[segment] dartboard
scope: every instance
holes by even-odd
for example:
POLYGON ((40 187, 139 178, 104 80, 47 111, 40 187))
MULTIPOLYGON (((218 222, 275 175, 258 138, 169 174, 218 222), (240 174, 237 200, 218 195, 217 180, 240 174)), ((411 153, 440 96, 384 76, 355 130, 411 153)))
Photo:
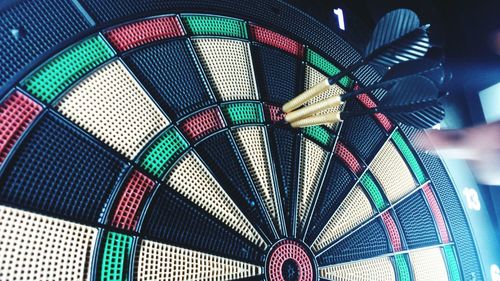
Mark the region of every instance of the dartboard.
MULTIPOLYGON (((340 71, 361 57, 359 53, 342 37, 296 9, 282 2, 261 0, 244 1, 26 0, 6 7, 0 15, 0 80, 2 87, 0 114, 0 280, 450 280, 481 279, 481 269, 468 224, 454 187, 440 159, 412 147, 422 136, 413 129, 396 123, 381 113, 356 117, 334 125, 293 129, 283 122, 282 105, 303 90, 340 71)), ((315 101, 338 95, 381 78, 375 69, 366 67, 341 79, 335 86, 318 96, 315 101)), ((376 108, 377 96, 367 92, 344 105, 349 109, 376 108)))

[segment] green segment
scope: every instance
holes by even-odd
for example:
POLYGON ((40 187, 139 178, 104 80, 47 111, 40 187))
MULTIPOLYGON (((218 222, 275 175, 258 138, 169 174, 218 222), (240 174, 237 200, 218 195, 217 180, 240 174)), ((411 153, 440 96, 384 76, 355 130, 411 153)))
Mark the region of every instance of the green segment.
POLYGON ((243 38, 248 38, 248 35, 245 22, 241 20, 217 16, 199 15, 191 15, 187 16, 182 16, 182 20, 189 34, 196 35, 210 35, 223 36, 243 38))
POLYGON ((225 116, 232 125, 237 125, 253 123, 264 123, 263 109, 260 103, 256 103, 248 102, 242 103, 238 102, 236 103, 223 104, 221 107, 225 116))
MULTIPOLYGON (((316 67, 321 70, 329 76, 333 76, 340 73, 341 71, 334 65, 325 58, 320 55, 312 50, 308 49, 307 51, 306 58, 307 62, 308 62, 316 67)), ((347 76, 345 76, 340 79, 338 83, 346 88, 351 88, 353 84, 353 80, 347 76)))
POLYGON ((180 156, 189 146, 187 142, 176 128, 173 127, 163 132, 163 134, 150 145, 140 160, 140 166, 155 176, 160 177, 180 156))
POLYGON ((321 144, 327 147, 329 147, 333 144, 334 138, 333 134, 323 127, 321 126, 310 126, 312 127, 307 127, 303 129, 303 132, 304 136, 316 141, 321 144))
POLYGON ((362 177, 360 180, 361 183, 365 189, 369 194, 377 209, 377 210, 381 211, 385 209, 388 205, 384 200, 381 192, 373 177, 369 171, 367 171, 362 177))
POLYGON ((450 280, 454 281, 458 281, 461 280, 460 275, 459 267, 457 261, 454 251, 452 247, 448 245, 444 247, 444 251, 448 269, 449 277, 450 275, 450 280))
POLYGON ((393 140, 396 145, 400 151, 403 155, 406 161, 410 167, 413 172, 419 183, 419 184, 423 184, 426 182, 426 178, 423 171, 416 158, 409 146, 403 138, 400 132, 399 131, 395 131, 392 137, 393 140))
POLYGON ((132 237, 125 235, 113 232, 109 232, 107 236, 104 248, 101 270, 101 280, 106 281, 118 281, 127 280, 127 270, 128 266, 126 264, 129 258, 128 256, 130 251, 132 241, 132 237))
POLYGON ((405 281, 409 281, 411 280, 411 276, 409 266, 404 256, 404 255, 399 254, 401 255, 394 255, 396 267, 398 272, 398 280, 405 281))
POLYGON ((76 81, 82 77, 91 70, 107 60, 114 56, 114 52, 100 36, 96 36, 88 38, 65 50, 60 54, 50 60, 38 70, 21 83, 27 90, 43 102, 50 103, 57 96, 76 81))

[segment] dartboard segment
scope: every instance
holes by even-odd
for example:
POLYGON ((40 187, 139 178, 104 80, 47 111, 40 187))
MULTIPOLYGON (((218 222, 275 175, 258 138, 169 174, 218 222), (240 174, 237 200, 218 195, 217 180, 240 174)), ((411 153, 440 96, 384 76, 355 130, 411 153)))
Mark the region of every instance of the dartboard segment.
POLYGON ((188 114, 215 103, 215 98, 212 93, 192 45, 186 38, 182 40, 176 40, 162 41, 156 44, 145 46, 140 49, 125 55, 123 59, 126 64, 130 67, 131 71, 135 74, 162 109, 171 114, 172 117, 181 118, 188 114))
POLYGON ((268 211, 275 226, 279 233, 283 234, 285 233, 282 209, 280 202, 279 193, 277 187, 276 179, 269 152, 269 146, 267 132, 265 128, 260 126, 249 126, 245 127, 239 127, 234 129, 233 134, 247 166, 253 179, 259 193, 268 211))
POLYGON ((379 183, 390 202, 392 203, 400 199, 419 185, 414 179, 413 176, 406 163, 399 153, 395 145, 390 141, 385 143, 380 152, 375 158, 370 166, 371 171, 379 183))
POLYGON ((200 252, 147 240, 143 240, 140 245, 135 272, 137 280, 180 280, 184 279, 195 280, 234 280, 258 276, 263 274, 263 268, 259 266, 235 260, 225 258, 200 252))
POLYGON ((36 214, 0 205, 0 236, 2 240, 0 244, 0 252, 3 253, 0 268, 2 279, 9 280, 91 280, 91 271, 96 244, 98 229, 92 227, 36 214))
POLYGON ((383 220, 379 218, 370 222, 351 234, 346 238, 327 248, 318 254, 317 258, 319 266, 325 266, 369 258, 378 256, 389 253, 391 250, 390 242, 387 236, 385 226, 383 220))
POLYGON ((18 141, 27 130, 32 122, 35 120, 42 110, 42 107, 30 98, 18 91, 14 91, 4 100, 0 106, 0 119, 2 126, 2 130, 0 133, 0 165, 2 165, 18 141))
POLYGON ((303 138, 300 144, 300 155, 299 160, 298 183, 297 224, 298 232, 302 233, 307 222, 308 215, 322 177, 324 168, 330 154, 320 146, 308 139, 303 138))
POLYGON ((413 271, 414 276, 414 280, 449 280, 447 269, 441 248, 429 248, 410 252, 409 256, 413 271))
POLYGON ((170 172, 167 176, 166 183, 175 190, 215 217, 223 222, 260 247, 264 247, 266 243, 231 199, 209 171, 196 153, 193 150, 182 157, 178 163, 170 172))
POLYGON ((50 111, 45 113, 29 132, 15 152, 12 159, 7 165, 0 179, 0 201, 4 204, 9 204, 23 209, 39 211, 49 215, 89 223, 99 221, 104 210, 109 195, 119 186, 129 168, 128 164, 117 156, 104 149, 102 144, 91 138, 59 116, 54 112, 50 111))
POLYGON ((394 208, 396 214, 399 219, 407 244, 410 249, 417 248, 439 244, 440 243, 437 231, 436 230, 434 219, 430 210, 425 201, 424 195, 420 192, 417 192, 403 201, 394 208))
POLYGON ((330 244, 370 218, 375 214, 370 200, 364 192, 362 187, 358 185, 353 189, 348 194, 335 212, 330 218, 322 231, 312 244, 312 249, 316 252, 330 244))
POLYGON ((301 61, 297 57, 272 47, 253 42, 251 46, 252 55, 257 83, 262 100, 280 106, 293 98, 297 94, 301 80, 301 61))
POLYGON ((63 115, 125 156, 129 159, 133 159, 148 142, 170 123, 166 116, 156 105, 120 60, 115 60, 98 69, 68 91, 56 105, 56 109, 63 115))
POLYGON ((192 41, 198 56, 202 64, 211 86, 219 101, 244 100, 258 100, 259 96, 256 87, 254 75, 254 71, 251 57, 249 43, 244 41, 216 38, 193 38, 192 41))
POLYGON ((312 215, 310 226, 305 240, 310 246, 320 233, 326 224, 333 215, 335 211, 349 193, 352 188, 355 184, 357 180, 351 171, 336 157, 332 157, 327 171, 325 177, 324 182, 317 199, 315 209, 312 215))
POLYGON ((205 139, 196 145, 196 150, 209 167, 224 189, 247 216, 254 226, 261 229, 269 237, 273 237, 277 235, 270 217, 256 188, 251 178, 250 173, 244 163, 244 160, 239 151, 232 135, 229 131, 223 131, 205 139))
POLYGON ((396 274, 392 263, 390 257, 382 257, 369 260, 356 262, 334 266, 320 268, 320 276, 326 280, 347 281, 352 281, 354 280, 359 281, 382 280, 393 281, 402 279, 396 279, 396 274))
POLYGON ((175 246, 188 248, 203 252, 248 262, 254 264, 258 264, 263 254, 263 250, 259 247, 234 230, 211 215, 188 199, 176 192, 171 187, 164 185, 160 185, 144 213, 140 231, 145 238, 175 246))

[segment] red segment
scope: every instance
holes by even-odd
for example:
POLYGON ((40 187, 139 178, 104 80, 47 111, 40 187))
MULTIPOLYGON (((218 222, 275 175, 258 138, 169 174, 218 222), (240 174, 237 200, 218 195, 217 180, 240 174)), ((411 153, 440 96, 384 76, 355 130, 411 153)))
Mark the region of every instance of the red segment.
POLYGON ((250 24, 250 32, 255 41, 268 45, 275 47, 284 51, 292 54, 300 58, 304 57, 304 46, 293 40, 287 37, 257 25, 250 24))
POLYGON ((264 108, 266 112, 267 116, 269 116, 271 123, 278 123, 283 122, 285 117, 285 113, 283 112, 279 106, 272 105, 268 104, 264 104, 264 108))
POLYGON ((399 231, 395 222, 393 218, 390 213, 390 212, 387 211, 381 215, 383 221, 389 234, 389 236, 393 249, 394 252, 402 251, 402 245, 400 236, 399 231))
MULTIPOLYGON (((380 113, 375 113, 374 116, 377 120, 384 128, 388 133, 392 130, 393 126, 390 120, 384 114, 380 113)), ((368 95, 364 93, 359 95, 358 94, 357 98, 365 107, 369 109, 375 108, 378 106, 377 105, 373 99, 368 95)))
POLYGON ((112 218, 111 225, 117 228, 128 230, 134 230, 136 227, 140 213, 139 211, 142 202, 152 190, 154 186, 155 182, 138 171, 134 170, 131 175, 126 184, 122 194, 116 205, 114 214, 112 218))
POLYGON ((123 25, 105 32, 105 36, 117 51, 121 52, 149 43, 160 40, 184 35, 181 25, 177 17, 173 16, 169 16, 165 17, 161 17, 139 21, 123 25))
POLYGON ((365 93, 358 95, 357 98, 365 107, 371 109, 377 107, 377 104, 366 94, 365 93))
POLYGON ((430 185, 426 184, 423 188, 424 193, 429 205, 432 212, 437 225, 438 231, 439 231, 442 243, 448 243, 450 242, 450 238, 447 230, 446 223, 438 203, 430 185))
POLYGON ((378 121, 384 128, 387 131, 385 132, 390 132, 393 128, 392 122, 391 122, 387 116, 381 113, 375 113, 374 116, 378 121))
POLYGON ((358 175, 362 173, 363 169, 357 158, 350 152, 344 144, 339 141, 338 141, 335 148, 335 153, 344 163, 344 164, 348 166, 351 171, 358 175))
POLYGON ((41 111, 42 107, 26 96, 21 93, 16 91, 5 100, 0 106, 0 164, 3 164, 9 152, 25 131, 41 111))
POLYGON ((196 141, 208 135, 225 127, 223 120, 222 115, 220 111, 217 107, 213 107, 200 112, 188 118, 181 123, 179 127, 188 138, 192 141, 196 141))
POLYGON ((314 277, 313 270, 313 266, 311 261, 309 257, 303 247, 298 243, 294 241, 290 240, 282 241, 272 252, 269 259, 268 268, 268 275, 270 281, 285 281, 282 272, 282 268, 286 260, 293 260, 296 264, 298 268, 298 275, 299 275, 297 280, 302 281, 312 281, 314 277))

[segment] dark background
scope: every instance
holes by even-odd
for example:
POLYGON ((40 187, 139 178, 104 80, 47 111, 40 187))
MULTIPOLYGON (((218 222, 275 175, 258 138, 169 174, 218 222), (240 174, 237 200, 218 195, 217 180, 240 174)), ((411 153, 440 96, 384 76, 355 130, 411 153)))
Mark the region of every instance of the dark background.
MULTIPOLYGON (((399 8, 408 8, 417 13, 421 20, 422 24, 431 24, 430 35, 432 45, 443 47, 445 58, 445 68, 454 75, 447 88, 450 93, 446 106, 447 116, 445 122, 449 128, 461 128, 483 123, 484 119, 478 97, 478 92, 500 82, 500 0, 477 0, 473 1, 461 0, 448 1, 442 0, 326 0, 288 0, 287 2, 299 8, 340 33, 360 50, 364 48, 378 19, 391 10, 399 8), (334 8, 342 8, 346 22, 346 31, 339 30, 337 18, 333 13, 334 8)), ((500 234, 500 187, 482 186, 481 191, 494 224, 500 234)))

